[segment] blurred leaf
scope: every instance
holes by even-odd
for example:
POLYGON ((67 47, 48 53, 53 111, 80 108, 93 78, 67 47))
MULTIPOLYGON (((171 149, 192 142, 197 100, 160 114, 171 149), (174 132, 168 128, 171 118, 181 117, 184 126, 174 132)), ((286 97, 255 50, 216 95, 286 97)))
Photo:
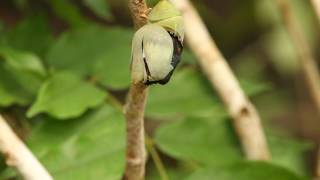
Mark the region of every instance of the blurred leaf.
POLYGON ((55 121, 51 119, 46 119, 33 130, 27 142, 33 152, 50 172, 56 180, 66 180, 75 179, 80 180, 97 179, 112 180, 121 179, 124 171, 125 161, 125 125, 124 118, 121 112, 117 111, 109 105, 105 105, 95 110, 87 113, 80 118, 67 121, 55 121))
POLYGON ((300 141, 274 133, 268 133, 268 142, 272 145, 271 150, 273 160, 272 161, 276 164, 286 167, 292 171, 300 175, 306 176, 308 175, 308 171, 306 167, 305 154, 307 152, 311 150, 312 146, 312 144, 308 142, 300 141))
POLYGON ((166 125, 161 126, 158 130, 155 137, 157 144, 161 150, 176 158, 184 160, 194 161, 203 164, 210 164, 219 165, 223 164, 232 163, 235 161, 241 160, 241 152, 235 136, 233 133, 232 127, 223 120, 216 119, 212 119, 212 122, 205 121, 202 119, 192 118, 188 118, 188 119, 181 121, 174 122, 166 125))
MULTIPOLYGON (((280 12, 275 2, 267 0, 263 0, 261 1, 256 1, 257 4, 256 13, 260 23, 270 29, 270 25, 272 30, 264 36, 262 40, 262 44, 267 51, 278 72, 285 75, 291 75, 297 71, 299 67, 298 68, 297 54, 295 49, 291 38, 283 23, 280 12)), ((292 0, 289 4, 293 11, 294 17, 297 22, 299 27, 302 31, 307 39, 309 45, 317 52, 317 48, 318 39, 317 37, 318 31, 316 22, 314 18, 315 17, 308 1, 300 1, 292 0)))
POLYGON ((83 0, 84 4, 89 8, 99 17, 106 19, 110 19, 112 16, 111 11, 110 13, 110 8, 106 0, 83 0))
POLYGON ((266 180, 270 179, 275 180, 301 180, 304 178, 299 177, 293 173, 284 168, 269 163, 263 162, 245 162, 239 163, 228 167, 222 168, 211 168, 201 169, 196 172, 190 176, 187 180, 210 180, 214 179, 223 180, 234 180, 235 178, 238 180, 266 180))
POLYGON ((298 66, 298 62, 294 48, 285 29, 283 27, 279 26, 263 37, 262 45, 266 50, 271 58, 271 60, 273 63, 277 71, 278 72, 285 75, 289 75, 296 72, 299 67, 298 66))
POLYGON ((43 80, 43 79, 33 73, 28 72, 26 71, 22 71, 18 69, 12 67, 4 61, 0 61, 0 73, 1 71, 0 80, 0 106, 4 106, 6 107, 15 104, 23 105, 27 105, 32 102, 35 97, 40 86, 43 80))
POLYGON ((244 91, 246 95, 250 96, 254 96, 264 92, 268 91, 272 89, 272 85, 270 83, 258 81, 259 80, 254 80, 250 79, 250 80, 239 78, 239 80, 241 87, 244 91))
MULTIPOLYGON (((188 68, 190 69, 183 69, 174 73, 172 78, 169 83, 164 86, 151 86, 148 99, 147 112, 146 110, 147 116, 159 118, 159 119, 168 118, 180 115, 186 116, 190 115, 194 116, 209 117, 214 117, 219 118, 228 116, 222 103, 215 94, 214 90, 206 79, 201 73, 195 70, 188 68)), ((246 93, 250 96, 255 95, 264 91, 270 89, 270 85, 265 83, 257 82, 253 82, 246 80, 241 80, 241 84, 246 93)))
POLYGON ((195 64, 197 63, 197 59, 193 53, 189 50, 185 48, 184 48, 181 58, 181 63, 195 64))
POLYGON ((52 41, 52 34, 51 30, 44 16, 40 15, 35 15, 33 16, 27 17, 17 24, 14 28, 9 30, 5 35, 4 40, 5 38, 5 44, 15 49, 27 51, 30 51, 37 54, 38 56, 43 57, 48 48, 52 41))
POLYGON ((86 17, 81 14, 81 12, 75 4, 74 4, 69 0, 50 0, 48 1, 52 7, 53 11, 61 18, 67 22, 68 24, 74 28, 84 27, 91 23, 86 19, 86 17))
MULTIPOLYGON (((218 119, 188 118, 182 121, 178 121, 161 126, 157 131, 155 139, 157 144, 162 151, 175 158, 186 161, 194 161, 201 164, 208 164, 216 166, 219 166, 233 163, 242 159, 241 148, 237 141, 237 138, 233 132, 230 120, 218 119)), ((304 152, 307 150, 305 143, 301 142, 282 136, 276 136, 272 134, 266 134, 270 137, 269 146, 271 148, 273 159, 273 163, 281 165, 299 174, 307 175, 306 170, 303 168, 304 164, 303 159, 304 152)))
POLYGON ((213 94, 213 91, 206 81, 206 79, 198 72, 194 70, 190 69, 184 69, 174 73, 172 78, 168 84, 164 86, 156 85, 150 87, 150 92, 149 92, 147 109, 146 110, 147 116, 162 118, 168 118, 179 115, 186 115, 211 116, 226 116, 223 106, 220 102, 218 98, 213 94))
POLYGON ((93 26, 79 30, 68 32, 62 35, 50 50, 47 56, 48 63, 53 67, 60 70, 70 70, 75 73, 84 76, 92 76, 99 82, 108 87, 116 89, 120 89, 128 87, 130 80, 129 70, 131 49, 131 39, 133 34, 132 30, 120 28, 110 28, 106 29, 100 27, 93 26))
POLYGON ((24 10, 26 7, 28 2, 26 1, 28 0, 13 0, 14 3, 16 7, 20 9, 20 10, 24 10))
POLYGON ((56 74, 55 74, 42 85, 38 94, 37 100, 28 111, 27 115, 30 117, 34 116, 40 113, 47 113, 58 119, 62 119, 73 118, 78 116, 84 113, 87 109, 99 106, 104 101, 106 93, 96 88, 92 85, 88 83, 80 81, 82 80, 75 75, 65 72, 61 72, 56 74))
POLYGON ((34 73, 39 76, 44 78, 46 74, 46 71, 41 61, 38 57, 31 53, 20 51, 13 49, 5 47, 0 47, 0 57, 3 57, 6 62, 12 67, 19 70, 24 71, 31 72, 29 73, 34 73))

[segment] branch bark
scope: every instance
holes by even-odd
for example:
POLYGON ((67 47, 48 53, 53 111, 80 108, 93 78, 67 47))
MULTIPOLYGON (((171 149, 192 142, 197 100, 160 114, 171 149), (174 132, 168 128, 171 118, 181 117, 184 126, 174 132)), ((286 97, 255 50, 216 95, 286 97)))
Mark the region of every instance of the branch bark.
POLYGON ((280 11, 285 26, 288 32, 294 46, 296 50, 302 69, 304 75, 311 95, 315 105, 320 114, 320 76, 316 61, 312 54, 311 48, 309 46, 306 39, 303 34, 294 16, 288 0, 276 0, 277 4, 280 11))
POLYGON ((320 24, 320 0, 310 0, 313 8, 314 8, 314 10, 317 16, 318 21, 320 24))
POLYGON ((199 15, 189 1, 190 0, 171 0, 181 11, 184 17, 185 31, 187 41, 191 49, 197 57, 201 66, 211 83, 216 89, 226 106, 230 115, 232 116, 234 126, 239 137, 245 153, 248 159, 257 160, 267 160, 270 156, 265 137, 258 113, 243 92, 229 66, 215 44, 199 15))
MULTIPOLYGON (((132 83, 129 91, 128 96, 127 102, 125 107, 126 127, 127 125, 126 133, 127 131, 126 157, 126 161, 125 180, 143 180, 145 172, 146 152, 145 148, 144 125, 144 111, 146 103, 148 91, 148 87, 142 83, 136 84, 132 83)), ((135 27, 137 29, 147 23, 146 14, 148 10, 147 6, 144 0, 129 0, 129 7, 131 11, 132 16, 135 27)))
POLYGON ((4 155, 7 165, 12 167, 16 169, 22 176, 26 180, 51 180, 53 179, 43 166, 26 146, 16 135, 1 115, 0 116, 0 150, 4 155))

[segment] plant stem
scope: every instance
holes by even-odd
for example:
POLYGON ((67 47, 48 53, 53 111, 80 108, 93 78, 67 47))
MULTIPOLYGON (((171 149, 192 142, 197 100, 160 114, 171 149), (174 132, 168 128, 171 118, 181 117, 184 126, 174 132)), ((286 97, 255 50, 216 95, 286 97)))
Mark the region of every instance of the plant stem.
POLYGON ((5 120, 1 114, 0 117, 0 150, 4 155, 7 165, 15 168, 22 176, 26 180, 51 180, 53 179, 43 166, 26 146, 17 136, 10 127, 5 120))
POLYGON ((320 1, 318 0, 310 0, 311 2, 311 4, 317 16, 318 21, 320 24, 320 1))
MULTIPOLYGON (((126 167, 124 179, 129 180, 143 180, 145 175, 146 152, 145 148, 144 125, 144 111, 146 103, 148 91, 148 87, 141 82, 136 84, 132 83, 128 95, 128 97, 125 109, 127 139, 126 150, 126 167)), ((130 0, 128 1, 135 28, 137 29, 141 27, 147 23, 146 13, 148 10, 145 0, 130 0)))
POLYGON ((302 32, 293 14, 292 10, 288 1, 286 0, 277 0, 276 2, 281 13, 284 24, 292 40, 292 42, 295 48, 299 58, 303 73, 306 79, 309 90, 315 105, 317 109, 318 113, 320 113, 320 75, 315 58, 313 57, 311 49, 307 42, 307 41, 302 32))
POLYGON ((216 89, 226 106, 230 115, 233 117, 233 123, 242 144, 245 153, 248 159, 257 160, 266 160, 270 158, 269 152, 265 136, 261 125, 260 118, 256 110, 247 97, 246 97, 232 71, 224 58, 218 49, 213 39, 212 39, 201 18, 192 5, 188 0, 170 0, 183 12, 186 37, 190 47, 198 59, 203 70, 211 83, 216 89))
POLYGON ((147 96, 148 90, 147 86, 142 83, 137 84, 132 84, 129 92, 128 97, 127 103, 125 109, 126 124, 127 140, 126 149, 127 147, 126 160, 127 158, 125 177, 128 180, 140 180, 144 179, 146 158, 144 130, 144 112, 147 96))
POLYGON ((168 176, 163 164, 159 155, 155 147, 154 148, 154 143, 152 139, 146 135, 146 140, 147 148, 153 160, 158 171, 161 178, 161 180, 169 180, 168 176))

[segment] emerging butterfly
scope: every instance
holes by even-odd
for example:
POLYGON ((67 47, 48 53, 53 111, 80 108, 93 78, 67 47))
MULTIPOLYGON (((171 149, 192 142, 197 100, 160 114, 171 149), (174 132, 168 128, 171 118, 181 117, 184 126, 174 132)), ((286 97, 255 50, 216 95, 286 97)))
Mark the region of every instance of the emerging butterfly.
POLYGON ((143 82, 144 84, 148 85, 156 83, 165 84, 169 81, 173 72, 180 61, 180 57, 183 49, 183 41, 184 35, 183 20, 180 13, 171 3, 166 0, 162 0, 156 5, 148 15, 148 24, 140 28, 134 35, 132 43, 132 50, 131 75, 133 83, 143 82))

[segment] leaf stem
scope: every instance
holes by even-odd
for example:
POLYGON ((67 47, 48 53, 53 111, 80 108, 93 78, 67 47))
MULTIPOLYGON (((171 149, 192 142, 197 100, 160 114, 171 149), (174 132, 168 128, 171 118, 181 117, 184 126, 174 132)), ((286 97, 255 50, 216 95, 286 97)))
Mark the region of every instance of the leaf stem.
POLYGON ((154 145, 153 139, 147 135, 146 136, 146 142, 147 148, 153 160, 158 171, 161 178, 161 180, 169 180, 169 178, 167 174, 166 170, 158 153, 154 145))

